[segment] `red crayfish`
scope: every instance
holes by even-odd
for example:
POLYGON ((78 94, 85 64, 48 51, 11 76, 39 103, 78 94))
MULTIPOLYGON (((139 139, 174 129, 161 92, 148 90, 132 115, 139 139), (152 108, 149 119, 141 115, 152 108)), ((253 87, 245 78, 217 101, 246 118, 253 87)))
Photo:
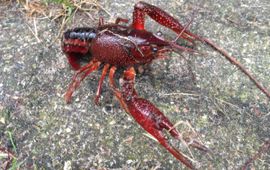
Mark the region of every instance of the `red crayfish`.
MULTIPOLYGON (((118 18, 114 24, 104 24, 102 19, 100 19, 99 26, 95 28, 82 27, 68 30, 64 33, 62 41, 62 50, 66 55, 70 64, 77 72, 74 76, 72 81, 65 95, 65 100, 70 103, 72 94, 78 87, 85 77, 103 65, 103 70, 99 81, 95 99, 95 103, 98 103, 100 96, 103 82, 108 71, 110 86, 124 110, 128 113, 149 133, 177 159, 191 169, 195 169, 195 167, 190 159, 179 151, 169 143, 162 131, 164 128, 175 138, 179 140, 182 136, 164 114, 149 101, 139 97, 134 87, 136 74, 134 67, 149 63, 153 60, 161 57, 167 52, 174 50, 186 51, 191 52, 196 52, 195 50, 178 45, 173 41, 168 41, 161 37, 145 30, 145 15, 147 15, 160 24, 172 30, 181 38, 189 42, 199 41, 209 45, 214 49, 220 53, 233 64, 235 65, 251 79, 260 90, 270 98, 270 93, 261 85, 251 75, 239 62, 222 49, 209 40, 194 34, 187 30, 187 26, 182 26, 177 20, 167 13, 159 8, 144 2, 139 2, 134 6, 133 19, 132 24, 128 26, 119 23, 128 23, 127 19, 118 18), (125 69, 123 76, 120 80, 120 90, 116 85, 114 81, 115 70, 120 67, 125 69), (90 58, 89 63, 81 67, 80 60, 86 58, 90 58)), ((191 146, 203 151, 208 151, 208 148, 196 140, 187 137, 182 139, 191 146)))

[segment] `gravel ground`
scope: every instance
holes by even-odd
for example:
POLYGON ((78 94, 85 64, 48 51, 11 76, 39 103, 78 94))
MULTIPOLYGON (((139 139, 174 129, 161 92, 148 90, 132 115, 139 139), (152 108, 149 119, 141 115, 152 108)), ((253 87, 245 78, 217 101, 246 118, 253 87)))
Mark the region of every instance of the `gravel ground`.
MULTIPOLYGON (((106 82, 100 106, 95 106, 93 100, 100 74, 100 71, 87 78, 82 84, 79 90, 75 93, 72 104, 68 105, 64 102, 63 96, 74 72, 70 68, 60 48, 60 38, 54 41, 60 27, 60 23, 45 18, 41 19, 28 18, 20 11, 21 7, 15 3, 7 4, 1 1, 0 8, 0 148, 12 148, 11 135, 16 147, 15 155, 20 169, 152 169, 184 169, 183 165, 154 141, 142 134, 145 132, 122 110, 106 82), (35 29, 35 24, 38 35, 38 40, 32 33, 35 29)), ((151 64, 150 69, 137 77, 136 88, 140 95, 155 103, 174 123, 187 120, 200 135, 200 139, 211 149, 213 153, 206 154, 192 149, 194 158, 199 169, 238 169, 257 151, 264 141, 270 139, 270 108, 269 100, 239 71, 215 51, 199 42, 196 49, 207 53, 206 56, 187 54, 170 54, 168 59, 156 61, 151 64)), ((149 2, 163 8, 184 23, 188 21, 194 12, 196 16, 190 29, 196 33, 212 40, 227 50, 256 75, 257 79, 270 89, 270 7, 267 0, 254 1, 248 0, 235 1, 209 0, 200 2, 184 0, 176 1, 151 0, 149 2)), ((134 5, 136 1, 114 0, 116 1, 100 0, 100 4, 111 14, 102 11, 93 14, 93 19, 78 13, 67 27, 82 26, 96 26, 98 16, 104 16, 107 21, 112 21, 118 16, 125 18, 131 18, 134 5)), ((269 151, 264 153, 251 165, 256 169, 270 169, 269 151)), ((146 27, 153 32, 161 30, 166 37, 173 39, 175 35, 171 32, 161 27, 149 20, 146 27)), ((5 159, 0 159, 0 164, 5 162, 5 159)))

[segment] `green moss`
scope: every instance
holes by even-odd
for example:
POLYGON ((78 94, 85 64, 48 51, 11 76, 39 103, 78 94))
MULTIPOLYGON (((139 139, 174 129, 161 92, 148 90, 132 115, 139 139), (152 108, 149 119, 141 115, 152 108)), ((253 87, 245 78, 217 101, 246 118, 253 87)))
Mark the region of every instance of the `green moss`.
POLYGON ((64 5, 68 7, 74 7, 74 6, 70 0, 45 0, 46 3, 54 3, 64 5))
POLYGON ((201 127, 199 128, 205 127, 209 125, 208 116, 206 115, 202 115, 204 116, 199 117, 197 124, 196 122, 196 127, 201 127))
POLYGON ((8 107, 4 108, 4 109, 0 111, 0 123, 6 124, 8 120, 9 121, 10 120, 10 116, 11 116, 12 109, 8 107))
POLYGON ((53 3, 63 5, 63 6, 66 10, 66 13, 69 20, 72 15, 75 9, 75 7, 73 3, 69 0, 45 0, 46 3, 53 3))
POLYGON ((241 101, 245 102, 246 100, 247 102, 250 96, 249 92, 247 91, 245 92, 243 92, 239 93, 238 97, 242 100, 241 101))

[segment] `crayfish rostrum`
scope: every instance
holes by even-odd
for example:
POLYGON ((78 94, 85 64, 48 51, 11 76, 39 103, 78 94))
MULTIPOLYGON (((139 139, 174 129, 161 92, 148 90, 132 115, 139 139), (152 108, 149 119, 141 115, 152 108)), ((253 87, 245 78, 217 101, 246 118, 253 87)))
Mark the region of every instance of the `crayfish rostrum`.
POLYGON ((191 48, 180 46, 174 41, 169 41, 150 32, 145 30, 145 14, 160 24, 170 29, 176 33, 178 37, 193 44, 194 40, 207 44, 220 53, 228 60, 237 67, 253 81, 258 88, 270 98, 270 93, 233 57, 228 55, 226 51, 219 47, 209 40, 192 33, 187 29, 188 25, 183 26, 174 18, 166 12, 157 7, 144 2, 138 2, 134 7, 133 20, 131 25, 127 25, 128 19, 117 18, 115 23, 109 24, 104 24, 101 18, 98 27, 92 28, 84 27, 71 29, 66 31, 63 36, 62 43, 62 50, 66 55, 71 66, 77 71, 65 95, 65 100, 70 103, 72 94, 78 87, 85 77, 102 66, 103 70, 99 81, 95 99, 96 105, 99 101, 103 82, 108 71, 110 86, 124 110, 129 114, 149 133, 165 148, 177 159, 191 169, 195 169, 195 167, 190 159, 179 151, 169 143, 162 130, 167 130, 174 138, 179 139, 181 138, 189 144, 189 146, 196 148, 206 153, 209 149, 197 140, 186 137, 182 138, 181 134, 177 131, 172 122, 157 108, 149 101, 140 97, 134 87, 136 73, 134 67, 149 63, 163 56, 170 51, 186 51, 192 53, 197 52, 191 48), (120 82, 120 88, 118 88, 114 81, 115 71, 120 67, 125 69, 120 82), (86 58, 91 59, 88 63, 82 66, 80 60, 86 58))

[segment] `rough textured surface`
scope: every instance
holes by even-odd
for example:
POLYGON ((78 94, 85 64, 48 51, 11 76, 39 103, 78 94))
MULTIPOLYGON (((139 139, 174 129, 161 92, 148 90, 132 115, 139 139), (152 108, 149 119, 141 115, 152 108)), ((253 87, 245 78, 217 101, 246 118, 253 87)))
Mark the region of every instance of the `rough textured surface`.
MULTIPOLYGON (((93 100, 99 77, 100 71, 86 79, 74 96, 73 104, 67 105, 63 99, 63 95, 74 73, 67 64, 66 59, 60 49, 60 39, 54 40, 60 25, 47 19, 35 19, 40 42, 33 36, 34 24, 33 19, 24 17, 16 4, 6 5, 0 3, 0 137, 0 147, 10 147, 10 139, 7 132, 12 132, 17 148, 16 156, 21 169, 37 168, 50 169, 61 169, 65 168, 84 169, 178 169, 184 168, 178 161, 154 141, 144 135, 142 130, 120 107, 106 84, 100 106, 95 106, 93 100)), ((208 47, 198 43, 198 50, 208 52, 206 56, 196 56, 186 53, 169 55, 168 59, 154 62, 151 66, 151 70, 142 75, 138 75, 136 87, 140 95, 148 99, 154 103, 175 123, 179 121, 189 121, 193 128, 200 134, 202 141, 212 149, 212 154, 206 154, 192 150, 194 157, 201 169, 238 169, 259 147, 266 140, 270 138, 270 108, 269 100, 240 72, 222 57, 208 47)), ((194 1, 153 1, 149 2, 163 8, 184 23, 190 19, 194 11, 196 16, 190 30, 214 41, 239 59, 270 90, 270 7, 267 0, 255 1, 248 0, 236 1, 228 1, 214 0, 203 1, 198 4, 194 1)), ((113 20, 118 16, 125 18, 131 18, 135 1, 118 0, 114 1, 103 0, 99 2, 112 16, 108 16, 105 12, 99 12, 108 20, 113 20)), ((257 169, 270 169, 270 157, 268 150, 252 165, 257 169)), ((165 36, 173 39, 174 34, 149 20, 147 27, 154 32, 161 29, 165 36)), ((74 19, 69 25, 76 26, 89 24, 96 25, 97 21, 84 17, 87 22, 83 23, 81 16, 79 20, 74 19)))

